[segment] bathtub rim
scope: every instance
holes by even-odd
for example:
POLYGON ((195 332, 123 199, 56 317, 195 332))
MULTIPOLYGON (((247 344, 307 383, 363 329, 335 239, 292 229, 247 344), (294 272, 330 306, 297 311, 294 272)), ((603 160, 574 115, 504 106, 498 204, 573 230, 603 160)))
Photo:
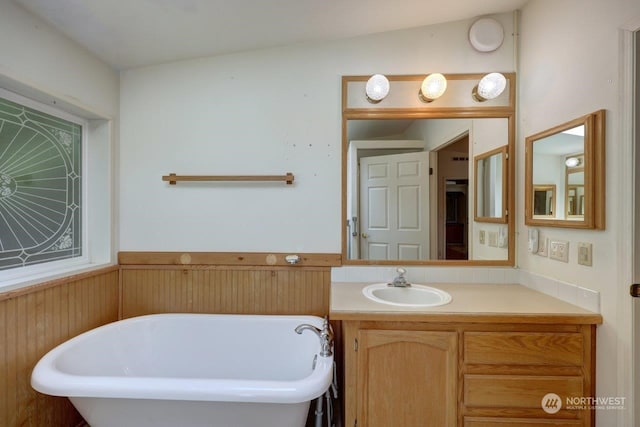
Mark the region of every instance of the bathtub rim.
MULTIPOLYGON (((315 369, 307 376, 293 381, 195 378, 131 376, 127 377, 88 375, 77 375, 59 371, 56 366, 57 358, 74 345, 108 329, 116 328, 128 323, 143 322, 157 318, 176 318, 199 317, 224 318, 234 317, 253 318, 275 318, 294 319, 300 323, 310 323, 318 326, 322 325, 323 319, 317 316, 301 315, 252 315, 230 314, 180 313, 163 313, 138 316, 109 323, 95 328, 78 335, 58 345, 43 356, 37 363, 32 372, 30 385, 38 392, 53 396, 74 397, 139 399, 203 401, 236 402, 287 403, 300 403, 312 400, 324 394, 333 380, 333 356, 325 357, 318 354, 315 369), (126 387, 123 387, 123 379, 126 379, 126 387)), ((259 364, 260 358, 258 354, 255 361, 259 364)))

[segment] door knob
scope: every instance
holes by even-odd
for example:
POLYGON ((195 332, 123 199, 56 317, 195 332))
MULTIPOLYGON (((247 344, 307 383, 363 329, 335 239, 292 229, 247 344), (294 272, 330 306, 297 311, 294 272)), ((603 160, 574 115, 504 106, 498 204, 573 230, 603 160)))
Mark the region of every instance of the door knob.
POLYGON ((640 284, 632 284, 630 287, 630 294, 632 297, 639 298, 640 296, 640 284))
POLYGON ((367 233, 361 233, 362 238, 366 239, 367 238, 369 237, 367 233))

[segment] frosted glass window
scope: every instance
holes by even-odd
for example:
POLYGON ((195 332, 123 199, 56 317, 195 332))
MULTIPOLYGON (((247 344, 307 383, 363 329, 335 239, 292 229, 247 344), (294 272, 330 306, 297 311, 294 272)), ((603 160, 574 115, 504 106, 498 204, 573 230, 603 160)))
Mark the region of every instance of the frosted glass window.
POLYGON ((20 267, 82 256, 81 196, 82 192, 82 126, 78 124, 53 116, 5 99, 0 98, 0 270, 20 267))

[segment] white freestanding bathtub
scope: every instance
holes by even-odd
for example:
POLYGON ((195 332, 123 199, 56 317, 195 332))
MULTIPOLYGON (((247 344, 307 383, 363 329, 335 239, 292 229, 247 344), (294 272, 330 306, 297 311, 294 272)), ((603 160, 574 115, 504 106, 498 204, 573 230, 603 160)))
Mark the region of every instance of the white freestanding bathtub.
POLYGON ((310 401, 324 394, 333 379, 333 356, 321 356, 320 338, 311 331, 294 332, 298 325, 306 323, 322 329, 323 319, 311 316, 211 315, 207 314, 161 314, 132 318, 112 323, 84 333, 56 347, 43 357, 34 368, 31 380, 33 388, 45 394, 68 397, 91 427, 272 427, 301 427, 305 425, 310 401))

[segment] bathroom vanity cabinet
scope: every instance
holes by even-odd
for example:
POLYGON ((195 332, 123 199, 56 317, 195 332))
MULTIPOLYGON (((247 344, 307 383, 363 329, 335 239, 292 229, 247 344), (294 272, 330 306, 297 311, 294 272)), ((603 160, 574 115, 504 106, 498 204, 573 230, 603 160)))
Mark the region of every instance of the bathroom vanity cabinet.
POLYGON ((361 327, 359 323, 348 322, 344 324, 345 340, 345 367, 347 387, 345 394, 348 414, 346 426, 353 426, 357 418, 359 426, 423 426, 427 419, 430 426, 455 427, 457 410, 458 344, 457 334, 451 331, 411 330, 406 328, 388 329, 373 324, 361 327), (352 349, 346 348, 350 342, 352 349))
MULTIPOLYGON (((584 398, 595 396, 595 331, 601 316, 561 302, 559 313, 548 312, 558 304, 555 299, 516 285, 508 285, 520 288, 524 298, 536 294, 531 302, 553 300, 541 314, 455 311, 457 306, 452 304, 448 311, 404 311, 398 307, 356 306, 350 311, 345 301, 332 305, 331 318, 340 328, 344 377, 343 389, 345 426, 386 427, 390 426, 417 427, 558 427, 595 426, 595 412, 584 398)), ((447 290, 460 302, 464 297, 456 291, 447 290)))

